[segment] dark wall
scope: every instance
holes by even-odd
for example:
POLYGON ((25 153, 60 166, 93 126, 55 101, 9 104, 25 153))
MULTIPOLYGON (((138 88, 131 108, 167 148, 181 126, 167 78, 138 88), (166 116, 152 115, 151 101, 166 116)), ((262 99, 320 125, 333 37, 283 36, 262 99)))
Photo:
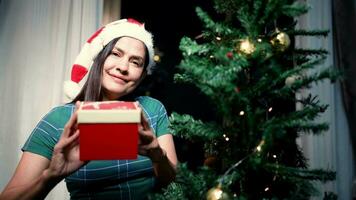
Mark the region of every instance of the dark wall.
MULTIPOLYGON (((152 32, 154 36, 155 45, 163 54, 162 59, 153 75, 147 78, 141 85, 141 90, 148 92, 149 95, 160 100, 166 107, 168 113, 176 112, 190 114, 199 119, 210 119, 212 115, 208 101, 194 86, 178 84, 174 83, 173 78, 174 73, 178 71, 176 66, 179 64, 182 58, 179 48, 179 42, 183 36, 187 36, 193 38, 200 34, 202 29, 202 25, 196 14, 195 9, 198 5, 207 11, 212 10, 212 6, 205 0, 188 0, 172 1, 162 0, 148 1, 122 0, 122 18, 132 18, 145 23, 146 28, 152 32)), ((203 157, 203 153, 199 144, 194 143, 175 138, 177 153, 180 161, 188 161, 194 165, 202 162, 203 157)))
MULTIPOLYGON (((151 31, 154 35, 155 46, 163 53, 162 60, 158 65, 155 72, 146 82, 146 89, 149 89, 151 96, 160 99, 165 105, 168 112, 176 111, 203 116, 207 116, 203 108, 204 104, 200 99, 197 91, 191 86, 178 85, 172 82, 173 74, 177 72, 176 66, 180 63, 181 58, 181 53, 178 48, 180 40, 183 36, 188 36, 193 38, 201 33, 201 24, 195 12, 195 7, 198 5, 208 7, 202 0, 196 0, 166 1, 162 0, 148 1, 142 1, 122 0, 122 18, 126 18, 131 17, 145 23, 146 28, 151 31)), ((145 87, 144 83, 142 86, 145 87)))

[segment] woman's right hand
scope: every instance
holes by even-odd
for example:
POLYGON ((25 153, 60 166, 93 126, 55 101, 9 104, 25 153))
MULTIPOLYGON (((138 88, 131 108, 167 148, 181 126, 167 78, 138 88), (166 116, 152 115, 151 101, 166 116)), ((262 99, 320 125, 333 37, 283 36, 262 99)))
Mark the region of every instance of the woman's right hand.
POLYGON ((77 110, 80 104, 81 103, 77 102, 75 111, 65 126, 61 136, 59 140, 55 146, 50 160, 40 155, 29 152, 24 152, 17 167, 13 176, 0 195, 0 200, 27 200, 32 199, 36 200, 40 199, 44 199, 57 183, 87 163, 79 160, 79 131, 77 125, 77 110))
POLYGON ((75 106, 76 106, 75 111, 65 126, 61 136, 57 144, 55 145, 49 167, 45 171, 45 172, 49 178, 61 180, 75 171, 87 163, 87 162, 79 160, 79 130, 77 124, 77 111, 81 103, 78 101, 75 106))

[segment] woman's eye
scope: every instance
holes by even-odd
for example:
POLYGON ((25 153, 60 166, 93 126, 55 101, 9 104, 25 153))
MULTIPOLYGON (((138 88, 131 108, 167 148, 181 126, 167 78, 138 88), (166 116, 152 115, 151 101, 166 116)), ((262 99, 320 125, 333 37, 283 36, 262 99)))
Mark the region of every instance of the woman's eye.
POLYGON ((117 52, 112 52, 111 54, 115 56, 119 56, 121 55, 117 52))
POLYGON ((142 64, 139 60, 133 60, 130 62, 134 64, 134 65, 139 67, 143 65, 142 64))

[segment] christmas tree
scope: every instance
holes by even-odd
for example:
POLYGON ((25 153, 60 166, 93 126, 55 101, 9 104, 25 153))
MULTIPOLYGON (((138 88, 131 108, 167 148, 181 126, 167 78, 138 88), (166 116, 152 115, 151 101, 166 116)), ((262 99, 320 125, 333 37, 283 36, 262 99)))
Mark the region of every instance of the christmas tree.
POLYGON ((193 84, 208 98, 215 114, 214 120, 204 121, 185 114, 171 113, 171 132, 177 137, 204 144, 205 163, 192 170, 186 163, 180 164, 176 180, 159 194, 152 194, 152 199, 258 199, 308 199, 312 196, 322 195, 326 199, 337 198, 333 193, 320 194, 315 186, 318 181, 322 183, 335 180, 335 172, 324 169, 309 169, 307 161, 295 140, 302 134, 319 134, 328 129, 328 123, 315 120, 328 108, 314 94, 295 97, 298 91, 308 89, 312 84, 321 82, 325 79, 336 80, 339 74, 331 69, 321 70, 314 69, 325 60, 328 53, 325 49, 303 49, 296 47, 294 43, 295 37, 313 37, 320 39, 328 35, 328 30, 296 30, 297 17, 310 11, 308 6, 293 0, 214 0, 214 8, 216 14, 212 15, 199 7, 195 9, 204 27, 202 34, 195 38, 183 37, 180 44, 183 58, 179 66, 180 73, 175 75, 175 82, 193 84), (302 109, 295 109, 296 104, 302 105, 302 109))

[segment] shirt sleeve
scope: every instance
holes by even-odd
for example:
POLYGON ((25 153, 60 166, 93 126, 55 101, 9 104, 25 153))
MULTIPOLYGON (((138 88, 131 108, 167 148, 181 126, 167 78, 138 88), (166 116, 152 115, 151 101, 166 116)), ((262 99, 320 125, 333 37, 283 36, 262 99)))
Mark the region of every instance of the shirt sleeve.
POLYGON ((156 133, 157 137, 159 137, 166 134, 169 134, 169 128, 168 130, 169 125, 169 121, 165 107, 160 103, 158 114, 157 126, 156 131, 157 129, 156 133))
POLYGON ((64 125, 70 117, 70 113, 65 112, 65 109, 61 108, 62 107, 58 107, 53 109, 46 115, 41 119, 30 135, 22 148, 22 151, 34 153, 45 157, 51 160, 53 149, 59 138, 63 130, 64 125))
POLYGON ((153 129, 156 136, 156 137, 160 137, 161 136, 169 133, 169 128, 168 130, 169 122, 169 121, 166 110, 163 104, 158 100, 151 97, 143 96, 142 96, 137 99, 142 107, 145 116, 148 120, 152 129, 153 129))

